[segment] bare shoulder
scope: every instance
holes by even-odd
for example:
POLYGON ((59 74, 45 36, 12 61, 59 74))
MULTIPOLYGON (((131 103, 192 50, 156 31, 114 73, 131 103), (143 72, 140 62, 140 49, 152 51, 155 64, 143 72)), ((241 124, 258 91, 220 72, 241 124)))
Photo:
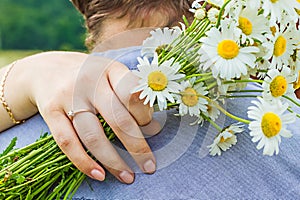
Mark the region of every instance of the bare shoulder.
POLYGON ((22 59, 18 61, 20 64, 23 63, 23 65, 33 65, 42 67, 43 66, 55 65, 75 67, 78 65, 80 65, 87 59, 88 55, 88 54, 80 52, 64 51, 47 51, 49 52, 44 52, 32 55, 22 59))
POLYGON ((27 58, 36 59, 49 59, 59 61, 67 61, 71 62, 72 60, 75 61, 84 60, 87 58, 88 54, 82 52, 68 51, 46 51, 48 52, 44 52, 33 55, 27 58))

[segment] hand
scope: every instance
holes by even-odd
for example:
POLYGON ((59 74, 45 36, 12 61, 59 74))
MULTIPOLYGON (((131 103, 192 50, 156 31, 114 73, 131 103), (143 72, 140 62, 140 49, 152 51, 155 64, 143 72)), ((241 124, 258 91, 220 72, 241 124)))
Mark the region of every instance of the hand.
POLYGON ((155 159, 150 148, 144 138, 139 126, 147 125, 144 129, 151 130, 150 134, 157 133, 160 129, 159 123, 152 121, 152 109, 147 105, 143 105, 136 95, 130 95, 130 89, 134 87, 137 83, 137 79, 125 66, 120 63, 104 58, 77 53, 56 53, 52 52, 39 55, 34 58, 27 72, 34 78, 30 83, 30 93, 33 103, 37 105, 38 109, 48 125, 56 141, 62 150, 74 164, 78 169, 92 178, 102 181, 106 175, 104 169, 91 158, 86 152, 83 146, 84 145, 106 169, 122 182, 127 183, 132 183, 134 179, 134 173, 123 160, 106 137, 98 119, 95 114, 100 113, 135 160, 143 172, 152 174, 155 170, 155 159), (68 117, 66 113, 71 110, 75 110, 84 109, 91 111, 77 113, 72 121, 68 117), (44 63, 39 65, 35 63, 44 63))

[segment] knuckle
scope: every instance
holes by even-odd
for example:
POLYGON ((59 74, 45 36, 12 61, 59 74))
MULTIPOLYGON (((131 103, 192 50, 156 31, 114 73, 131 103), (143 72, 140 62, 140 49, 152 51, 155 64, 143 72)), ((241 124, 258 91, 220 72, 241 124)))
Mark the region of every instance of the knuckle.
POLYGON ((144 126, 149 124, 152 120, 152 110, 148 108, 145 108, 138 110, 134 112, 133 111, 133 116, 134 116, 139 126, 144 126))
POLYGON ((104 161, 101 161, 101 164, 111 171, 122 171, 120 170, 124 169, 124 167, 119 160, 116 160, 111 158, 104 161))
POLYGON ((138 104, 142 104, 143 103, 141 99, 139 97, 140 93, 133 93, 135 94, 131 94, 130 99, 129 98, 130 105, 138 104))
POLYGON ((62 134, 58 134, 55 138, 56 142, 61 149, 63 149, 63 150, 68 148, 72 142, 72 138, 69 137, 62 134))
POLYGON ((40 111, 46 115, 46 116, 50 116, 57 111, 60 111, 61 109, 59 105, 61 105, 57 103, 57 99, 53 97, 49 99, 48 100, 42 107, 41 109, 40 107, 40 111))
POLYGON ((139 155, 142 154, 147 154, 151 153, 151 149, 149 147, 143 146, 145 147, 140 147, 137 149, 136 149, 135 153, 139 155))
POLYGON ((115 123, 118 129, 124 132, 129 132, 133 130, 135 130, 134 127, 135 123, 131 118, 130 116, 122 114, 116 114, 115 117, 115 123))
POLYGON ((85 132, 83 138, 82 136, 82 141, 86 146, 91 148, 96 147, 99 143, 100 136, 94 131, 92 130, 87 131, 85 132))
POLYGON ((151 153, 151 150, 149 146, 143 142, 139 142, 141 143, 138 143, 132 146, 133 150, 132 148, 132 153, 139 155, 143 154, 147 154, 151 153))
POLYGON ((148 125, 151 121, 152 120, 152 116, 151 115, 147 116, 147 115, 143 117, 144 118, 138 119, 137 120, 139 126, 144 126, 148 125))

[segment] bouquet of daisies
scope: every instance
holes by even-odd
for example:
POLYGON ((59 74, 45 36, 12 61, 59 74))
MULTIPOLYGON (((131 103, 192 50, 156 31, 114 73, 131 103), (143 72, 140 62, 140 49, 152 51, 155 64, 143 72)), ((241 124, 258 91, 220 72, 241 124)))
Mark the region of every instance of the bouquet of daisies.
POLYGON ((210 0, 208 6, 208 1, 195 0, 190 11, 194 13, 195 18, 192 24, 185 23, 181 28, 163 29, 158 29, 152 32, 152 36, 144 41, 142 53, 144 57, 138 59, 139 63, 136 75, 140 77, 140 85, 133 90, 133 92, 140 92, 140 98, 151 105, 158 104, 159 111, 177 106, 179 116, 188 115, 197 116, 197 122, 209 121, 219 132, 216 136, 214 142, 209 146, 211 155, 221 155, 221 151, 225 151, 238 142, 235 134, 243 131, 243 123, 249 125, 250 133, 253 142, 258 142, 257 149, 263 148, 263 154, 268 155, 278 154, 281 137, 292 137, 291 132, 285 127, 295 121, 296 117, 300 117, 293 108, 300 107, 300 102, 296 96, 296 90, 300 91, 300 33, 298 25, 300 17, 300 4, 298 0, 282 1, 210 0), (227 98, 241 98, 244 97, 253 97, 253 105, 248 108, 248 119, 243 119, 228 112, 222 108, 222 103, 227 98), (220 112, 240 122, 227 127, 219 127, 215 122, 220 112), (252 82, 260 85, 261 90, 250 90, 246 88, 247 84, 252 82))
MULTIPOLYGON (((299 115, 295 109, 300 107, 296 94, 300 92, 300 31, 298 26, 300 6, 299 0, 264 1, 256 0, 213 0, 207 1, 195 0, 190 11, 194 13, 194 19, 191 24, 184 17, 184 23, 179 27, 158 29, 151 32, 151 36, 144 41, 142 52, 142 57, 138 58, 138 70, 133 72, 140 78, 138 87, 132 89, 132 93, 140 92, 140 99, 161 111, 166 109, 177 108, 179 116, 189 115, 195 116, 196 120, 192 125, 201 124, 206 121, 212 124, 217 130, 214 142, 208 147, 211 155, 219 155, 237 143, 236 133, 244 132, 243 125, 248 124, 253 142, 258 142, 257 149, 263 149, 263 154, 268 155, 278 154, 281 137, 292 137, 291 133, 287 128, 287 124, 292 124, 299 115), (248 109, 248 118, 244 119, 226 111, 223 107, 224 101, 229 98, 242 98, 253 97, 252 105, 248 109), (238 122, 226 127, 221 127, 215 122, 221 112, 238 122), (249 82, 260 86, 260 90, 250 90, 246 87, 249 82)), ((51 136, 46 136, 32 144, 21 149, 13 149, 13 142, 0 157, 0 198, 11 199, 37 199, 70 198, 82 181, 84 177, 61 152, 51 136), (53 152, 53 154, 46 156, 45 152, 53 152)), ((103 119, 99 118, 110 140, 114 136, 113 131, 103 119)))

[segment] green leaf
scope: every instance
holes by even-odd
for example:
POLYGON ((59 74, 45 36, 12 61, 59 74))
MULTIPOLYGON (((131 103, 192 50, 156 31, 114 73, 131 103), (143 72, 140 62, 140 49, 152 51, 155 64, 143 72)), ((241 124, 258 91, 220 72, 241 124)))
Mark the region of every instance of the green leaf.
POLYGON ((10 177, 15 180, 16 180, 16 183, 19 184, 23 183, 26 179, 23 175, 19 174, 14 174, 10 177))
POLYGON ((4 156, 10 152, 12 149, 13 151, 14 146, 15 147, 17 139, 17 137, 14 137, 11 141, 7 148, 0 154, 0 158, 2 156, 4 156))

